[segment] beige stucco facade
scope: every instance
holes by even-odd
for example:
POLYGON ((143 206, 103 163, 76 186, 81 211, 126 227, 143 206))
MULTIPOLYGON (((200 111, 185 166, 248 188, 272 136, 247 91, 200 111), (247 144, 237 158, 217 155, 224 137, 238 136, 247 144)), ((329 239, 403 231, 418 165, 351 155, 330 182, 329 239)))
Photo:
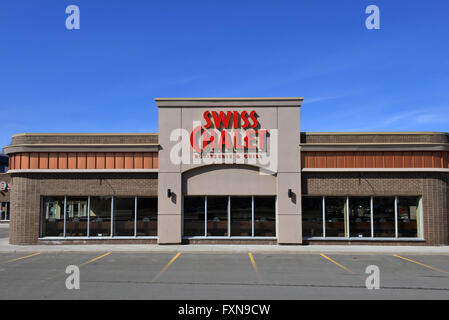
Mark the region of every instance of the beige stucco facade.
POLYGON ((269 195, 276 196, 276 210, 278 242, 282 244, 300 244, 302 240, 301 231, 298 227, 301 222, 301 177, 300 152, 298 146, 300 142, 300 108, 303 98, 282 98, 246 99, 232 98, 175 99, 165 98, 156 100, 159 110, 160 149, 159 153, 158 194, 158 237, 160 244, 175 244, 182 241, 183 195, 269 195), (213 151, 214 154, 228 154, 232 159, 220 159, 214 164, 202 159, 195 159, 196 152, 188 139, 198 125, 204 126, 204 115, 205 111, 214 112, 239 112, 254 112, 258 120, 258 129, 267 130, 268 133, 264 150, 245 150, 239 154, 242 158, 237 158, 238 151, 213 151), (184 148, 173 159, 173 151, 178 149, 184 138, 184 148), (250 157, 260 155, 262 160, 250 157), (172 192, 172 196, 168 197, 168 188, 172 192), (289 188, 291 193, 289 198, 289 188))

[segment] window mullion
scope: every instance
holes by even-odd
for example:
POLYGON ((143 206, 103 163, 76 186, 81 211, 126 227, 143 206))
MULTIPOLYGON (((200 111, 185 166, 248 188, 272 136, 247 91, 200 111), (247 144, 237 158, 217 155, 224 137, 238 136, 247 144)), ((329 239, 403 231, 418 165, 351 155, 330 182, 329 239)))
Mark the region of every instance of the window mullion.
POLYGON ((205 203, 204 207, 205 213, 205 220, 204 224, 205 226, 204 236, 207 237, 207 196, 205 196, 205 203))
POLYGON ((326 237, 326 233, 325 222, 326 221, 325 218, 325 196, 322 196, 322 213, 323 233, 323 237, 326 237))
POLYGON ((395 238, 398 238, 398 198, 399 197, 395 196, 395 209, 394 207, 395 211, 395 238))
POLYGON ((64 212, 64 221, 63 236, 66 237, 66 201, 67 197, 65 195, 64 197, 64 204, 63 208, 64 212))
POLYGON ((370 214, 371 231, 371 237, 374 238, 374 232, 373 217, 374 213, 373 209, 374 207, 373 203, 374 199, 373 201, 373 196, 371 196, 370 201, 370 210, 371 216, 370 214))
POLYGON ((88 196, 87 213, 87 237, 91 236, 90 235, 90 196, 88 196))
POLYGON ((114 218, 114 196, 112 196, 111 201, 111 216, 110 233, 110 237, 113 237, 114 218))
POLYGON ((228 207, 227 205, 228 209, 228 237, 231 237, 231 198, 232 197, 228 196, 228 207))
POLYGON ((134 206, 135 204, 134 217, 134 237, 137 237, 137 209, 138 211, 137 205, 138 201, 137 200, 137 196, 135 196, 135 202, 134 206))
POLYGON ((346 197, 346 210, 345 214, 346 220, 347 234, 347 238, 351 237, 350 236, 350 219, 349 210, 350 212, 349 203, 349 197, 346 197))
POLYGON ((255 235, 254 228, 255 224, 255 220, 254 203, 254 196, 251 196, 252 201, 251 205, 252 209, 252 237, 256 236, 255 235))

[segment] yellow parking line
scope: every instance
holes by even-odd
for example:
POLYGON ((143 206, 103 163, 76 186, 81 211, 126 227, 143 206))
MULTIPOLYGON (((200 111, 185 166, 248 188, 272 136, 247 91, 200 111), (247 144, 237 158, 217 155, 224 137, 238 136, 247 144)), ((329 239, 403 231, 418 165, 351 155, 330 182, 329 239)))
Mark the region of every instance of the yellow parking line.
POLYGON ((258 268, 256 264, 255 260, 251 252, 248 253, 250 259, 255 272, 256 272, 257 277, 259 282, 261 281, 260 274, 259 276, 258 268))
POLYGON ((153 282, 157 281, 160 277, 170 266, 181 254, 181 252, 178 252, 164 268, 156 275, 152 281, 153 282))
POLYGON ((40 252, 38 252, 25 256, 22 257, 9 260, 2 263, 0 264, 5 264, 16 261, 24 259, 35 256, 40 254, 40 252))
POLYGON ((359 275, 348 268, 344 266, 332 259, 325 255, 326 254, 321 253, 320 255, 324 258, 330 261, 346 271, 352 274, 357 275, 359 275))
POLYGON ((111 254, 113 252, 108 252, 102 255, 92 259, 79 265, 79 267, 83 266, 98 260, 102 258, 111 254))
MULTIPOLYGON (((113 252, 108 252, 98 257, 92 259, 77 266, 80 267, 81 267, 98 260, 112 253, 113 252)), ((56 278, 63 275, 64 273, 61 272, 60 274, 59 272, 50 277, 42 280, 42 282, 43 282, 55 279, 56 278)))
POLYGON ((400 256, 396 254, 392 255, 394 256, 401 259, 414 263, 432 270, 437 271, 443 273, 449 274, 449 272, 444 270, 439 269, 425 264, 421 263, 417 261, 400 256))

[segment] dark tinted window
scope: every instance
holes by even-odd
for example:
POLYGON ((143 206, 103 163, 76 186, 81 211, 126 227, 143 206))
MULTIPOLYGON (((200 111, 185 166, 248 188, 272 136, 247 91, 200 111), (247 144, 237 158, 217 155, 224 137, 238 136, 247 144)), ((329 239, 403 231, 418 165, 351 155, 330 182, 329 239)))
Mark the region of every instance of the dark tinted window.
POLYGON ((104 197, 90 197, 90 236, 99 237, 110 236, 111 228, 111 207, 112 197, 108 196, 104 197))
POLYGON ((113 227, 114 231, 113 236, 134 236, 135 207, 135 198, 126 198, 114 197, 114 220, 113 227))
POLYGON ((265 237, 272 237, 276 236, 276 214, 275 210, 276 198, 273 196, 254 196, 254 236, 265 237))
POLYGON ((184 236, 205 236, 205 196, 185 196, 184 199, 184 236))
POLYGON ((157 236, 157 219, 158 201, 156 197, 150 198, 144 198, 138 197, 137 202, 137 209, 136 236, 157 236))
POLYGON ((398 197, 398 237, 418 237, 418 229, 419 207, 419 197, 398 197))
POLYGON ((252 236, 252 197, 231 197, 231 236, 252 236))
POLYGON ((83 236, 87 236, 88 209, 88 197, 67 197, 66 204, 66 236, 69 237, 83 236))
POLYGON ((323 237, 323 221, 322 202, 322 197, 302 197, 302 221, 303 237, 323 237))
POLYGON ((394 210, 395 201, 394 197, 373 197, 373 209, 374 237, 395 237, 395 208, 394 210))
POLYGON ((326 230, 326 237, 346 237, 345 205, 346 197, 325 197, 325 208, 326 230))
POLYGON ((349 197, 349 205, 350 237, 371 237, 371 207, 370 203, 371 201, 370 197, 349 197))
POLYGON ((207 236, 228 236, 228 197, 224 196, 208 196, 207 201, 207 236))

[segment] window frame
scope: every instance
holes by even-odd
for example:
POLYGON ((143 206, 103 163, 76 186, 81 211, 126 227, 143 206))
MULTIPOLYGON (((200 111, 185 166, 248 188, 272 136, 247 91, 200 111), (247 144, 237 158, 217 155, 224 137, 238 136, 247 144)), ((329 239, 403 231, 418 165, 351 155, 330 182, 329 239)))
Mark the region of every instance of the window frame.
POLYGON ((158 239, 158 236, 137 236, 137 204, 138 198, 158 198, 154 196, 96 196, 78 196, 81 197, 87 197, 87 236, 66 236, 66 225, 67 221, 66 217, 67 213, 66 207, 67 197, 76 197, 71 195, 59 196, 52 196, 55 197, 64 197, 64 236, 44 236, 43 231, 44 201, 44 197, 53 197, 50 195, 42 195, 40 201, 41 199, 40 220, 40 226, 39 239, 46 240, 85 240, 92 239, 96 240, 119 239, 158 239), (101 237, 97 236, 90 236, 90 219, 91 197, 111 197, 111 216, 110 235, 101 237), (132 236, 114 236, 113 232, 114 224, 114 198, 134 198, 134 232, 132 236))
POLYGON ((275 228, 274 230, 275 236, 255 236, 255 230, 254 226, 255 218, 254 202, 254 198, 260 195, 233 195, 235 196, 227 195, 186 195, 182 197, 182 238, 185 239, 239 239, 246 240, 244 239, 271 240, 277 240, 278 236, 277 201, 277 195, 265 195, 274 198, 275 222, 275 228), (204 216, 205 222, 205 226, 204 235, 199 236, 184 236, 184 199, 186 196, 189 197, 199 196, 200 197, 204 197, 205 204, 204 208, 205 212, 204 216), (227 218, 228 236, 208 236, 207 233, 207 218, 208 210, 207 202, 208 197, 214 197, 217 196, 227 197, 228 204, 227 209, 227 218), (232 236, 231 223, 231 208, 232 204, 231 197, 251 197, 251 236, 232 236))
POLYGON ((395 237, 375 237, 374 234, 374 196, 362 196, 365 197, 370 197, 370 206, 371 236, 367 237, 351 237, 350 234, 349 207, 349 197, 363 197, 359 195, 334 196, 314 195, 304 195, 301 197, 322 197, 323 204, 322 208, 323 212, 323 237, 303 237, 303 240, 313 240, 352 241, 356 240, 361 241, 424 241, 423 217, 422 196, 417 195, 415 196, 392 196, 376 195, 376 197, 389 197, 394 198, 395 226, 395 237), (418 200, 417 210, 418 208, 417 219, 417 237, 398 237, 398 197, 416 197, 418 200), (326 197, 340 197, 344 198, 345 206, 344 212, 345 220, 345 224, 347 229, 344 237, 326 237, 326 223, 325 219, 326 205, 326 197))

